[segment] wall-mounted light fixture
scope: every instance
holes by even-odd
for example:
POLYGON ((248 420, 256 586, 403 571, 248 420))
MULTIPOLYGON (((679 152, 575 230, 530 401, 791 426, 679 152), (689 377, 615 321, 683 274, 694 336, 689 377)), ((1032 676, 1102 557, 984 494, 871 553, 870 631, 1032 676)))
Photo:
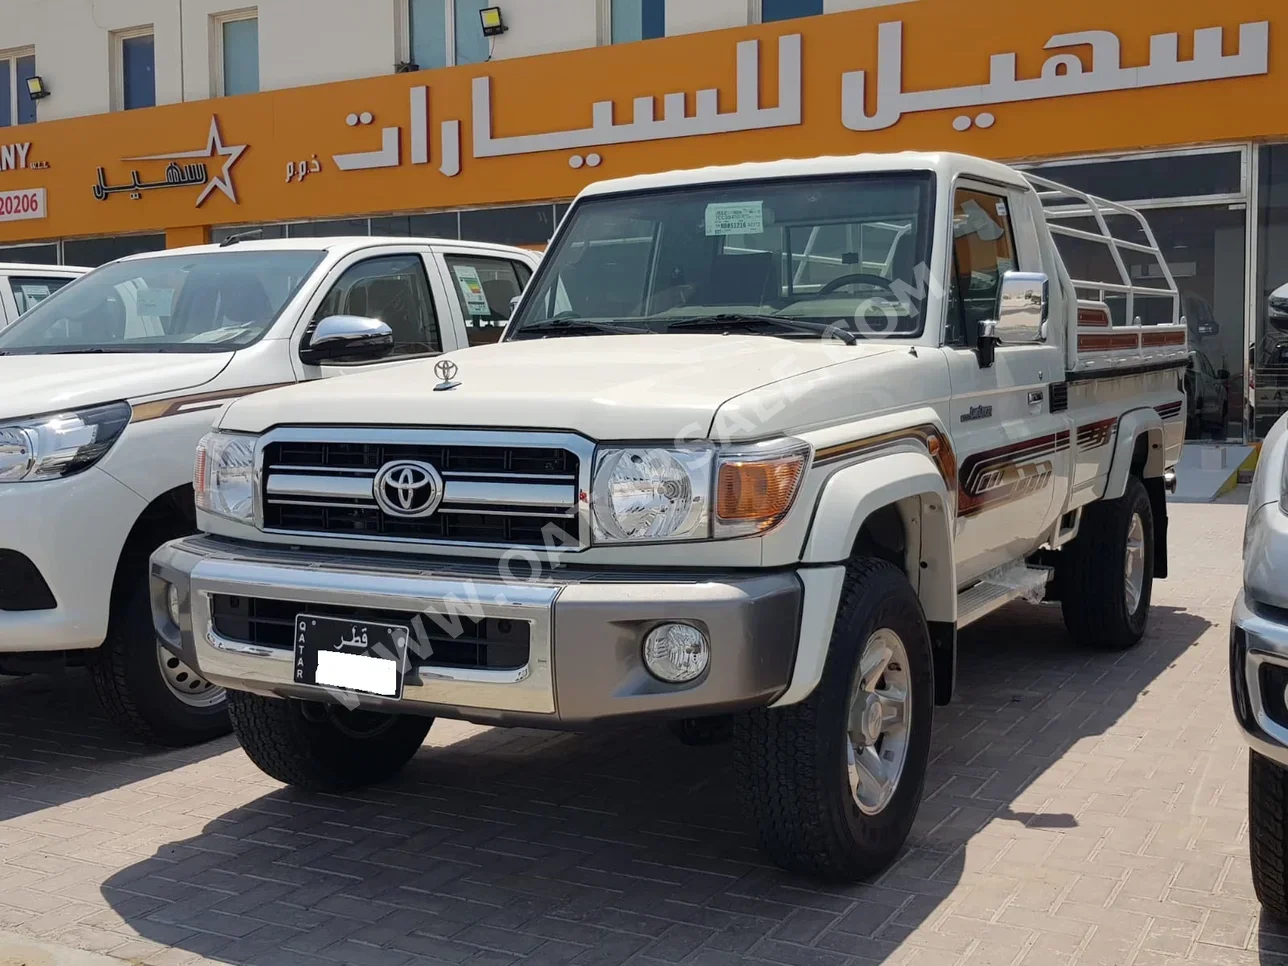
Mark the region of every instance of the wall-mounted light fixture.
POLYGON ((43 80, 42 76, 36 75, 27 79, 27 87, 29 95, 32 100, 38 100, 49 96, 51 92, 43 80))
POLYGON ((503 22, 502 12, 500 6, 484 7, 480 11, 480 18, 484 37, 492 37, 502 34, 508 29, 503 22))

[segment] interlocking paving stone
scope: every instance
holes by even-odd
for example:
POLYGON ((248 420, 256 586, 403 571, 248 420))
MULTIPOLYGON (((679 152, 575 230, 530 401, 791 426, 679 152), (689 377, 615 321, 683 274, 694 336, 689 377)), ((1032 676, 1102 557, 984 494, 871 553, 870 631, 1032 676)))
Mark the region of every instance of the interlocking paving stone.
POLYGON ((793 879, 766 865, 737 812, 726 748, 685 748, 656 726, 581 737, 436 722, 424 749, 395 782, 348 796, 308 796, 267 779, 228 738, 201 748, 158 752, 116 734, 98 712, 83 674, 0 680, 0 928, 29 940, 156 966, 386 964, 638 966, 967 966, 1170 966, 1181 963, 1288 966, 1288 926, 1261 919, 1247 870, 1246 753, 1230 714, 1226 672, 1227 619, 1238 584, 1243 508, 1230 503, 1172 506, 1173 578, 1156 584, 1151 629, 1145 644, 1126 654, 1086 654, 1067 641, 1057 607, 1010 606, 962 634, 959 700, 936 713, 933 755, 915 831, 899 861, 873 882, 835 889, 793 879))

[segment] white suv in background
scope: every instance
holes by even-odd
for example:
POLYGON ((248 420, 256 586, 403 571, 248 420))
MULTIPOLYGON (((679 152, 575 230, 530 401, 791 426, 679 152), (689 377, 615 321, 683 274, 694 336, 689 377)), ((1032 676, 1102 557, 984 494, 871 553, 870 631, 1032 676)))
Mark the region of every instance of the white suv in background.
POLYGON ((54 266, 33 264, 0 262, 0 331, 27 311, 73 280, 89 272, 89 268, 74 266, 54 266))
POLYGON ((164 541, 196 530, 192 481, 195 446, 230 400, 277 386, 387 367, 497 339, 540 256, 519 248, 459 241, 362 237, 242 241, 138 255, 107 264, 35 307, 0 336, 0 674, 29 672, 70 664, 88 664, 108 715, 151 742, 178 745, 204 741, 229 730, 224 694, 158 645, 149 613, 148 558, 164 541))

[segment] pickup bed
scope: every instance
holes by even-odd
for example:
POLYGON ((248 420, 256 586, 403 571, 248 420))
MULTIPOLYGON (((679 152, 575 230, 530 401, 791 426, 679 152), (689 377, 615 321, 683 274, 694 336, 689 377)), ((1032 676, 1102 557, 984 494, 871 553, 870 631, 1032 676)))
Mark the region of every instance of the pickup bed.
POLYGON ((1184 439, 1186 334, 1174 283, 1140 214, 988 161, 948 154, 895 154, 780 162, 669 173, 592 185, 572 205, 499 343, 331 386, 300 386, 243 398, 226 409, 197 452, 198 535, 170 542, 152 556, 153 621, 164 648, 228 691, 233 726, 249 756, 270 775, 308 789, 340 791, 391 776, 418 750, 434 717, 562 729, 590 729, 637 718, 673 719, 688 738, 731 733, 741 799, 767 853, 784 867, 830 879, 857 879, 885 866, 902 846, 921 800, 935 706, 952 700, 958 629, 1014 599, 1060 602, 1070 634, 1090 648, 1129 649, 1143 638, 1153 580, 1166 576, 1166 491, 1184 439), (1093 248, 1066 267, 1056 240, 1093 248))
POLYGON ((180 745, 207 740, 229 730, 225 693, 155 642, 148 602, 148 557, 163 541, 196 530, 192 478, 193 449, 228 401, 277 386, 388 371, 501 335, 510 305, 539 259, 522 249, 447 240, 361 237, 242 241, 134 256, 97 268, 60 292, 32 266, 6 281, 0 265, 0 306, 7 304, 9 284, 35 306, 0 334, 0 615, 0 673, 26 673, 71 664, 88 665, 105 708, 117 722, 155 744, 180 745))

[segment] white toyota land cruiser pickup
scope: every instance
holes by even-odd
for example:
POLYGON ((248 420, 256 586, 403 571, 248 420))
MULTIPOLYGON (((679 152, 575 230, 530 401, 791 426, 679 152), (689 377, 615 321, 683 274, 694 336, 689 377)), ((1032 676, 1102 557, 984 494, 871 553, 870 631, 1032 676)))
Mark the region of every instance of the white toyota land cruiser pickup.
MULTIPOLYGON (((408 360, 500 337, 511 304, 539 259, 527 250, 465 242, 363 237, 244 241, 133 256, 99 268, 42 301, 0 334, 0 674, 38 671, 71 663, 88 664, 105 708, 116 721, 157 744, 189 744, 228 732, 225 694, 156 643, 148 606, 148 556, 166 540, 195 530, 192 484, 192 451, 228 400, 275 386, 407 364, 408 360)), ((42 299, 55 282, 28 282, 28 301, 42 299)))
POLYGON ((846 880, 883 867, 905 841, 923 789, 934 705, 952 697, 957 630, 1012 599, 1060 599, 1070 633, 1089 647, 1127 649, 1143 637, 1154 578, 1166 576, 1166 489, 1184 437, 1186 334, 1174 285, 1146 223, 1136 212, 968 156, 906 154, 753 164, 632 178, 588 187, 571 207, 499 344, 335 385, 300 386, 242 399, 228 407, 198 449, 195 481, 201 534, 170 542, 151 557, 153 618, 164 647, 229 692, 231 720, 247 754, 269 775, 309 789, 341 790, 390 777, 418 750, 434 717, 579 730, 640 718, 731 719, 741 797, 769 855, 786 868, 846 880), (1107 280, 1071 279, 1052 234, 1095 248, 1084 260, 1107 280))

